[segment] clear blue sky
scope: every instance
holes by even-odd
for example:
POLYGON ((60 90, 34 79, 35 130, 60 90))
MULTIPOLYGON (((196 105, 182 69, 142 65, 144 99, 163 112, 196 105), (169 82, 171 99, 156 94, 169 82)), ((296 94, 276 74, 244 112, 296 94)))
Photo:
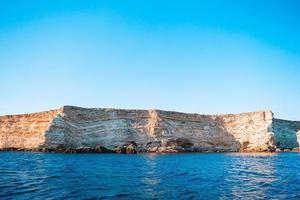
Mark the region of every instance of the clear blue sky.
POLYGON ((300 0, 246 0, 242 1, 234 0, 221 1, 151 0, 118 0, 97 1, 59 0, 28 1, 0 0, 0 115, 40 111, 67 105, 74 105, 86 107, 108 107, 144 109, 153 108, 186 112, 211 114, 216 113, 233 113, 272 109, 276 117, 300 120, 300 0))

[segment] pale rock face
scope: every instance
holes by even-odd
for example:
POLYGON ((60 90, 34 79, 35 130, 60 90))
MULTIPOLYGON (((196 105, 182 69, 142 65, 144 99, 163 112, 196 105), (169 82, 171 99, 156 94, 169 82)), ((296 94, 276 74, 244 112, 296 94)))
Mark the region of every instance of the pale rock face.
POLYGON ((45 131, 50 128, 53 119, 57 114, 62 113, 62 109, 45 112, 21 115, 5 116, 0 117, 0 149, 9 148, 28 149, 35 148, 44 144, 46 139, 45 136, 45 131))
POLYGON ((276 145, 278 148, 288 148, 290 149, 299 147, 300 141, 300 136, 299 138, 300 130, 300 122, 296 121, 290 121, 278 119, 274 119, 272 124, 273 132, 275 133, 275 137, 276 145))
POLYGON ((4 116, 0 118, 0 149, 10 148, 25 149, 52 148, 73 148, 88 147, 93 148, 100 146, 110 149, 114 149, 128 144, 132 152, 134 146, 138 152, 154 152, 219 151, 242 151, 251 152, 270 151, 275 149, 275 140, 278 140, 278 134, 272 133, 282 126, 277 124, 274 129, 273 123, 274 119, 271 111, 247 113, 232 115, 209 115, 189 114, 156 110, 132 110, 110 109, 89 109, 70 106, 66 106, 61 109, 45 112, 26 115, 4 116))

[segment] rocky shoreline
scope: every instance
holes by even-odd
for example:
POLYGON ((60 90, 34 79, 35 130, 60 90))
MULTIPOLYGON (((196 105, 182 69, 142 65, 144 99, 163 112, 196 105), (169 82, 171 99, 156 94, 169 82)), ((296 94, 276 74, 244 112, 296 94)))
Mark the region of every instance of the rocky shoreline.
POLYGON ((30 149, 8 148, 4 148, 0 149, 0 152, 9 151, 15 151, 34 152, 55 153, 91 153, 104 154, 108 153, 113 154, 145 154, 149 153, 150 154, 154 153, 158 154, 179 153, 255 153, 282 153, 289 152, 300 153, 300 148, 286 149, 278 149, 271 151, 255 152, 257 151, 247 152, 243 152, 241 151, 237 152, 229 151, 231 152, 225 151, 187 151, 171 149, 168 149, 164 151, 141 151, 139 152, 131 147, 120 147, 113 150, 108 149, 104 147, 99 146, 94 148, 89 147, 73 148, 40 148, 30 149))

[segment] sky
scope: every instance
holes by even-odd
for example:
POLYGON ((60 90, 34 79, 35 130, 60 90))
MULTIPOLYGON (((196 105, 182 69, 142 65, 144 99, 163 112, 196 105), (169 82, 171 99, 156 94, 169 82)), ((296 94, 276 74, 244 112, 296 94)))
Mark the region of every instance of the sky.
POLYGON ((88 0, 0 0, 0 115, 23 113, 42 111, 68 105, 87 107, 106 107, 130 109, 159 109, 193 113, 210 114, 237 113, 264 110, 272 110, 277 118, 281 118, 300 121, 300 2, 296 0, 201 0, 142 0, 88 0))

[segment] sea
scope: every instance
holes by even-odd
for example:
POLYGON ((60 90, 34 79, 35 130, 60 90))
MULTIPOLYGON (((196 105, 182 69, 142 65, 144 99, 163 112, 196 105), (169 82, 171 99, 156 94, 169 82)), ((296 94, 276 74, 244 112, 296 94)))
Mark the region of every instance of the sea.
POLYGON ((2 151, 0 155, 0 199, 110 199, 205 199, 209 200, 218 199, 300 199, 300 153, 253 153, 249 154, 235 153, 192 153, 170 154, 138 154, 132 155, 110 154, 75 154, 22 152, 2 151))

